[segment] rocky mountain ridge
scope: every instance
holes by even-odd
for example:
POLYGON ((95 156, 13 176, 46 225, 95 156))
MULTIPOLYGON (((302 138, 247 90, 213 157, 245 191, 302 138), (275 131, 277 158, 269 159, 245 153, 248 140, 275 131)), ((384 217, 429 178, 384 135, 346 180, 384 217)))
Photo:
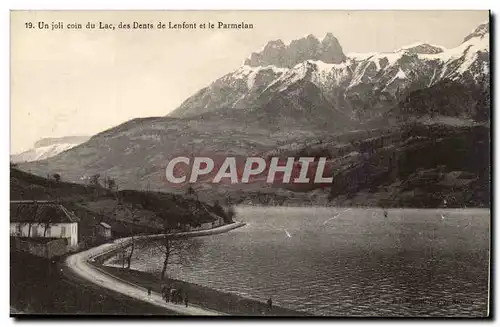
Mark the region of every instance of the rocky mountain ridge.
MULTIPOLYGON (((268 108, 272 105, 291 106, 302 110, 304 98, 311 99, 312 94, 319 107, 328 107, 345 117, 355 121, 369 119, 381 115, 413 90, 425 88, 447 79, 464 83, 489 81, 489 28, 482 25, 468 35, 463 43, 453 49, 448 49, 424 43, 411 45, 390 53, 379 53, 349 54, 344 58, 333 63, 317 60, 318 40, 311 36, 298 43, 311 44, 311 51, 301 52, 307 54, 306 59, 290 68, 277 59, 284 56, 269 54, 269 60, 259 61, 260 66, 256 66, 256 61, 248 60, 245 65, 217 80, 188 99, 169 115, 173 117, 192 117, 203 113, 225 109, 234 111, 252 108, 268 108)), ((273 49, 285 49, 280 41, 272 41, 265 47, 263 53, 267 53, 273 49)), ((321 117, 322 111, 317 114, 321 117)))
POLYGON ((261 52, 253 52, 249 58, 245 60, 245 65, 254 67, 267 66, 271 65, 282 68, 292 68, 297 64, 306 60, 319 60, 328 63, 336 64, 344 62, 346 58, 344 54, 341 46, 337 38, 331 33, 327 33, 323 40, 319 41, 315 36, 311 34, 306 37, 291 41, 290 45, 285 45, 282 40, 270 41, 261 52))

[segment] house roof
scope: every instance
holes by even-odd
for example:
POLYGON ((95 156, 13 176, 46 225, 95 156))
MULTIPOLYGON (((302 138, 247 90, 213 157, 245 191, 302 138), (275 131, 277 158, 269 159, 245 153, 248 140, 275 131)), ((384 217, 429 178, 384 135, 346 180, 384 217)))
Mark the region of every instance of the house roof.
POLYGON ((100 225, 108 229, 111 229, 111 226, 108 224, 104 222, 100 222, 100 225))
POLYGON ((56 223, 72 223, 79 222, 79 218, 73 213, 66 209, 63 205, 54 203, 44 202, 22 202, 12 201, 10 204, 10 222, 37 222, 41 223, 45 222, 56 223))

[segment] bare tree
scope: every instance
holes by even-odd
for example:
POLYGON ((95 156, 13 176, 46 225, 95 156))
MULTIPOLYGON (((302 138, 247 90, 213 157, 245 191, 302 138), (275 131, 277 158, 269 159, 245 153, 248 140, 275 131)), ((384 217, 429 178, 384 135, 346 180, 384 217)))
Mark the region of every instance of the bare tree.
POLYGON ((129 251, 127 257, 127 269, 130 269, 131 265, 132 258, 137 245, 136 234, 134 227, 139 221, 139 217, 136 215, 137 211, 134 205, 131 206, 133 207, 125 209, 132 215, 131 223, 127 224, 128 228, 129 235, 131 239, 131 242, 129 247, 127 244, 127 249, 129 249, 129 251))
POLYGON ((135 250, 138 244, 136 236, 137 231, 135 227, 139 222, 139 209, 137 205, 133 202, 129 206, 121 199, 120 194, 116 191, 115 196, 117 202, 115 207, 114 212, 115 217, 122 213, 126 215, 130 215, 131 219, 125 225, 128 230, 128 234, 132 242, 126 244, 123 249, 123 253, 129 249, 126 260, 127 260, 127 269, 130 269, 133 256, 135 250))
POLYGON ((162 234, 157 238, 150 241, 154 247, 163 257, 163 265, 160 277, 162 281, 165 278, 167 270, 169 264, 179 264, 183 265, 189 263, 197 257, 198 257, 201 246, 200 242, 191 237, 185 236, 179 234, 181 221, 183 221, 183 217, 176 213, 170 211, 168 212, 162 212, 161 215, 163 222, 162 234))
POLYGON ((27 205, 19 204, 18 207, 17 214, 22 215, 23 209, 27 211, 26 217, 30 217, 28 221, 21 222, 21 226, 28 226, 28 233, 27 237, 31 237, 31 233, 33 225, 38 224, 38 220, 41 212, 40 207, 40 206, 36 200, 34 200, 32 210, 30 210, 30 206, 28 203, 27 205))
POLYGON ((51 220, 56 215, 50 212, 45 212, 46 205, 41 205, 35 200, 30 204, 24 204, 20 203, 16 205, 15 216, 21 217, 21 221, 19 222, 21 229, 25 226, 29 227, 27 237, 31 237, 32 230, 33 226, 44 226, 44 237, 47 231, 51 224, 51 220))
POLYGON ((46 237, 47 231, 50 229, 55 217, 56 217, 57 213, 57 208, 52 205, 48 205, 43 211, 43 213, 41 212, 39 217, 37 221, 37 226, 42 226, 44 230, 43 235, 43 237, 46 237))
MULTIPOLYGON (((131 263, 134 252, 136 246, 136 242, 135 235, 133 232, 130 234, 131 240, 130 250, 127 257, 127 269, 130 269, 131 265, 131 263)), ((136 221, 135 218, 134 221, 136 221)))
MULTIPOLYGON (((20 217, 22 213, 23 206, 22 204, 18 204, 15 206, 15 210, 14 217, 20 217)), ((22 218, 21 221, 19 224, 21 228, 21 230, 18 236, 22 236, 22 227, 23 227, 27 224, 26 222, 22 222, 22 218)), ((11 210, 11 221, 12 219, 12 208, 11 210)), ((12 204, 11 205, 12 207, 12 204)))

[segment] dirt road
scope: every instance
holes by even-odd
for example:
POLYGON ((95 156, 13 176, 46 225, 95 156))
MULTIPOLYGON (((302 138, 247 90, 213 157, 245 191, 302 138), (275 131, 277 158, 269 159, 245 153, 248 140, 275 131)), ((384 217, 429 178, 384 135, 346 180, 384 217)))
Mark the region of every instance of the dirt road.
MULTIPOLYGON (((99 286, 157 306, 162 307, 182 315, 195 315, 202 316, 225 315, 224 313, 202 308, 197 306, 191 305, 187 307, 179 304, 167 303, 162 299, 161 294, 153 292, 149 296, 146 289, 114 276, 100 269, 89 262, 96 257, 124 246, 129 241, 128 237, 123 239, 117 240, 112 243, 108 243, 70 256, 66 259, 65 264, 73 273, 82 278, 99 286)), ((213 229, 213 234, 224 232, 242 226, 239 222, 232 226, 225 226, 213 229)), ((197 236, 208 235, 207 230, 202 233, 193 232, 193 236, 197 236)))

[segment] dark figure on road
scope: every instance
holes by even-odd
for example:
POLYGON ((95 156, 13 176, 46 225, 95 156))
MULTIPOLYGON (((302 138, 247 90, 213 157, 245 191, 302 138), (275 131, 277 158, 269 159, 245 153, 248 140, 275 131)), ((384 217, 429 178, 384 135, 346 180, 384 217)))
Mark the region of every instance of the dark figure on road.
POLYGON ((151 294, 151 290, 152 289, 148 288, 148 296, 152 295, 151 294))
POLYGON ((165 291, 165 293, 164 298, 167 303, 170 302, 171 296, 171 290, 170 288, 166 288, 165 291))
POLYGON ((171 298, 172 302, 177 304, 182 303, 182 296, 180 290, 176 289, 172 289, 171 292, 171 298))
POLYGON ((170 292, 170 298, 171 302, 176 303, 176 289, 171 289, 170 292))
POLYGON ((388 213, 387 210, 384 210, 384 217, 387 218, 388 217, 388 213))
POLYGON ((269 313, 272 309, 272 299, 271 297, 267 300, 268 309, 269 313))
POLYGON ((188 307, 188 296, 187 291, 184 295, 184 299, 185 307, 188 307))

